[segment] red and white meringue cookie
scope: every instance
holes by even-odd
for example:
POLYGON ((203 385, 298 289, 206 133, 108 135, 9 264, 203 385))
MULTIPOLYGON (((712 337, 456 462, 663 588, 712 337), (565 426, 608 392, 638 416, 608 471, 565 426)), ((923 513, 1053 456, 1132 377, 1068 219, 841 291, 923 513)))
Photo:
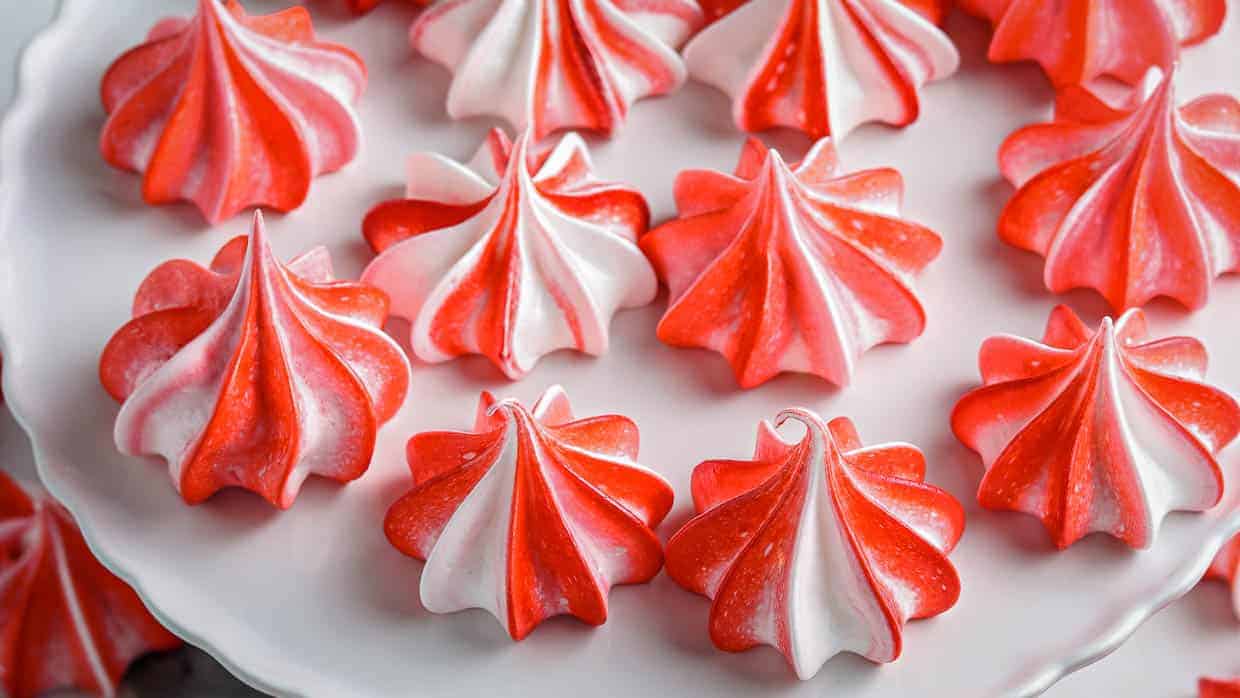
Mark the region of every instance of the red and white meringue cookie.
POLYGON ((746 143, 734 176, 714 171, 685 171, 676 179, 675 194, 680 217, 649 232, 640 243, 670 290, 670 305, 657 330, 659 338, 670 345, 708 348, 722 353, 731 364, 741 387, 753 387, 785 371, 808 372, 840 385, 848 383, 859 355, 880 342, 910 342, 922 332, 926 316, 912 288, 913 277, 938 255, 942 241, 932 230, 899 218, 903 184, 898 172, 887 169, 842 174, 834 146, 828 138, 818 142, 801 163, 789 167, 778 154, 751 137, 746 143))
POLYGON ((1233 609, 1238 619, 1240 619, 1240 536, 1235 536, 1220 549, 1205 574, 1204 579, 1218 580, 1227 583, 1231 588, 1233 609))
POLYGON ((958 402, 952 416, 952 429, 963 443, 981 455, 987 469, 978 491, 979 503, 988 508, 1026 512, 1040 518, 1055 545, 1063 549, 1091 532, 1105 532, 1138 549, 1151 547, 1159 524, 1169 511, 1203 511, 1217 504, 1224 484, 1215 454, 1240 434, 1240 406, 1226 392, 1203 383, 1207 353, 1199 341, 1185 336, 1148 340, 1144 314, 1133 309, 1114 321, 1106 317, 1096 333, 1087 328, 1071 309, 1061 305, 1052 311, 1042 343, 1004 334, 984 341, 979 360, 984 386, 971 391, 958 402))
POLYGON ((943 14, 941 3, 931 0, 750 0, 742 3, 708 3, 707 12, 713 15, 735 7, 692 39, 683 52, 690 76, 725 91, 732 98, 734 121, 741 130, 758 131, 780 126, 798 129, 814 139, 829 135, 841 140, 856 127, 871 120, 899 126, 913 122, 919 114, 918 92, 924 84, 950 76, 959 66, 959 56, 953 43, 935 23, 943 14))
POLYGON ((1044 279, 1049 290, 1059 292, 1082 286, 1098 290, 1117 311, 1142 305, 1160 294, 1170 296, 1192 310, 1204 306, 1214 277, 1240 268, 1240 147, 1240 101, 1225 94, 1208 95, 1176 108, 1172 77, 1155 70, 1125 104, 1113 107, 1082 88, 1067 88, 1059 94, 1054 122, 1022 128, 1007 139, 1000 152, 1001 171, 1019 189, 1000 216, 999 235, 1007 243, 1046 256, 1044 279))
POLYGON ((455 119, 490 113, 506 119, 518 130, 531 129, 537 141, 560 128, 591 129, 610 136, 624 123, 630 105, 638 99, 673 92, 682 85, 687 74, 676 49, 702 24, 701 12, 693 0, 649 0, 639 3, 624 0, 445 0, 429 7, 414 24, 409 37, 415 50, 455 72, 447 99, 448 114, 455 119))
POLYGON ((154 205, 186 200, 195 204, 210 223, 220 222, 251 206, 267 206, 284 212, 302 205, 314 176, 341 168, 355 157, 362 132, 354 106, 366 84, 366 69, 360 57, 341 45, 316 40, 308 11, 299 6, 266 16, 248 16, 237 0, 200 0, 197 14, 193 18, 164 20, 157 24, 145 43, 125 53, 113 63, 102 80, 102 101, 108 116, 101 138, 101 154, 116 168, 143 173, 143 199, 154 205))
POLYGON ((1207 678, 1203 677, 1198 682, 1199 698, 1240 698, 1240 678, 1226 679, 1207 678))
POLYGON ((155 620, 132 589, 105 569, 92 555, 70 515, 58 503, 40 493, 26 491, 0 471, 0 692, 11 698, 30 698, 69 688, 115 697, 120 679, 131 662, 145 653, 173 649, 182 643, 155 620))
POLYGON ((501 130, 493 130, 472 162, 464 166, 436 154, 422 153, 410 159, 407 198, 381 203, 368 214, 363 225, 365 238, 379 255, 363 273, 363 281, 385 290, 392 299, 392 314, 411 320, 411 349, 423 361, 440 362, 465 354, 485 354, 509 379, 524 376, 543 354, 568 347, 598 356, 608 349, 608 322, 616 309, 648 305, 657 293, 657 279, 635 240, 647 230, 650 211, 638 190, 596 179, 585 144, 577 134, 566 134, 550 152, 536 153, 530 131, 511 143, 501 130))
POLYGON ((801 679, 812 678, 826 661, 840 652, 856 652, 875 662, 893 662, 901 653, 904 622, 940 614, 953 606, 961 591, 958 575, 947 557, 963 533, 965 511, 949 493, 924 483, 926 459, 918 449, 905 443, 863 447, 851 421, 842 417, 827 423, 807 409, 782 411, 773 425, 762 421, 752 461, 706 461, 695 468, 691 483, 697 515, 669 540, 666 553, 668 574, 682 587, 711 598, 710 634, 717 648, 738 652, 761 644, 778 648, 801 679), (800 422, 806 432, 797 443, 785 443, 775 430, 787 421, 800 422))
POLYGON ((182 259, 162 264, 145 279, 134 298, 133 318, 111 338, 101 357, 100 374, 104 387, 122 405, 114 430, 120 452, 135 455, 159 455, 166 459, 174 486, 188 504, 200 503, 225 486, 249 489, 281 509, 291 507, 305 478, 312 473, 344 482, 359 478, 369 466, 379 426, 393 416, 402 403, 409 383, 409 367, 403 352, 381 329, 388 315, 388 299, 380 290, 358 283, 333 280, 328 252, 319 247, 284 265, 276 261, 267 242, 261 214, 256 214, 250 238, 237 237, 222 248, 208 269, 182 259))
POLYGON ((408 459, 415 487, 390 507, 385 522, 386 536, 400 552, 426 561, 420 580, 420 598, 426 609, 439 614, 479 607, 492 613, 516 641, 522 639, 545 618, 566 613, 595 626, 607 621, 607 595, 612 585, 642 583, 654 577, 662 566, 662 547, 653 530, 671 509, 674 494, 670 485, 654 472, 638 464, 638 429, 630 419, 614 415, 575 419, 564 392, 558 386, 547 390, 530 411, 513 399, 497 401, 485 392, 480 402, 474 432, 423 432, 408 441, 408 459))
POLYGON ((1132 83, 1138 82, 1150 67, 1169 68, 1177 58, 1181 47, 1202 41, 1218 32, 1226 14, 1226 0, 1029 0, 960 0, 961 9, 990 21, 996 29, 988 53, 993 62, 1036 60, 1056 86, 1085 84, 1101 76, 1108 76, 1132 83))

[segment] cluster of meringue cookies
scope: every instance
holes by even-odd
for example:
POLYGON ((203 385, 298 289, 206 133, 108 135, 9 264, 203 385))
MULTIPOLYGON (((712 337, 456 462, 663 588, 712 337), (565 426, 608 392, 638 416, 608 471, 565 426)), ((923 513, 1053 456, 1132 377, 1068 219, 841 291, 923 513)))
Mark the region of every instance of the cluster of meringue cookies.
MULTIPOLYGON (((866 121, 902 126, 918 117, 918 89, 955 71, 959 55, 941 27, 948 0, 653 0, 638 6, 596 0, 588 22, 568 0, 439 0, 423 10, 409 33, 414 49, 454 71, 446 105, 451 117, 497 114, 518 129, 515 138, 495 129, 467 164, 426 152, 409 159, 407 195, 374 206, 360 226, 376 256, 357 281, 337 280, 322 247, 283 263, 271 252, 261 214, 205 267, 183 259, 160 264, 138 287, 131 316, 102 351, 101 384, 121 405, 114 436, 122 453, 166 458, 174 487, 191 505, 236 486, 287 509, 310 474, 348 482, 366 473, 379 429, 403 404, 411 378, 408 357, 382 329, 390 314, 409 320, 411 352, 424 363, 479 353, 515 381, 552 350, 604 353, 613 312, 653 302, 661 281, 671 298, 656 333, 668 345, 715 350, 730 363, 740 387, 753 388, 784 372, 806 372, 843 386, 870 346, 915 340, 926 321, 912 282, 941 250, 938 234, 901 216, 902 178, 894 169, 845 172, 833 144, 866 121), (729 94, 738 129, 798 129, 816 141, 799 164, 749 138, 734 173, 687 169, 675 182, 676 217, 655 226, 641 192, 597 177, 584 141, 566 128, 616 134, 636 100, 676 90, 690 75, 729 94)), ((1120 313, 1091 329, 1064 305, 1053 309, 1042 341, 1003 335, 986 340, 979 354, 983 385, 961 398, 951 417, 953 431, 986 462, 979 502, 1036 516, 1060 549, 1095 531, 1147 549, 1167 512, 1213 508, 1224 489, 1216 454, 1240 433, 1240 404, 1205 381, 1206 349, 1192 337, 1149 338, 1140 305, 1163 294, 1193 310, 1206 303, 1212 279, 1240 264, 1240 101, 1216 94, 1179 106, 1173 94, 1177 53, 1219 31, 1226 0, 1129 0, 1076 7, 1033 0, 959 0, 965 10, 993 21, 992 60, 1037 60, 1058 90, 1054 120, 1014 133, 1000 150, 1001 171, 1018 188, 997 226, 1004 241, 1043 254, 1047 289, 1094 288, 1120 313), (1107 101, 1092 89, 1101 77, 1129 84, 1124 98, 1107 101)), ((760 424, 752 460, 704 460, 691 476, 695 515, 664 544, 654 532, 674 504, 673 487, 638 460, 638 426, 623 416, 574 417, 563 390, 552 387, 531 407, 483 394, 472 431, 418 433, 407 441, 412 489, 391 506, 383 525, 392 546, 425 562, 418 594, 431 612, 488 609, 516 640, 555 614, 603 624, 611 585, 648 582, 663 566, 680 586, 712 599, 708 631, 721 650, 773 645, 803 679, 840 651, 887 663, 899 657, 904 623, 951 609, 961 586, 949 556, 964 530, 964 509, 950 494, 925 482, 926 458, 908 443, 863 446, 852 423, 793 407, 760 424)), ((194 18, 159 22, 144 43, 119 57, 103 78, 103 155, 112 165, 139 173, 148 203, 192 202, 214 224, 254 206, 287 211, 304 202, 314 176, 344 167, 358 150, 365 64, 349 49, 316 38, 304 8, 250 17, 237 1, 202 0, 194 18)), ((1212 572, 1234 580, 1240 542, 1221 553, 1212 572)), ((379 0, 349 0, 360 13, 379 0)))

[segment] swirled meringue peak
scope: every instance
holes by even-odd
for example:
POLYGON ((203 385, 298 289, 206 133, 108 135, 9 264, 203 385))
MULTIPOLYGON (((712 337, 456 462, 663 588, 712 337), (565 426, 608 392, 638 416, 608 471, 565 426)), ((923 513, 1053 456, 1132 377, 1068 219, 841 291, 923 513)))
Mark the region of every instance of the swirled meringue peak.
POLYGON ((560 129, 589 129, 611 136, 623 123, 631 104, 638 99, 676 91, 686 79, 685 67, 676 50, 702 23, 701 11, 693 0, 648 0, 639 3, 628 0, 444 0, 429 7, 412 26, 409 39, 415 50, 454 72, 446 107, 452 119, 487 114, 503 117, 518 130, 531 129, 536 140, 560 129))
POLYGON ((712 599, 709 624, 713 644, 728 652, 769 644, 782 652, 800 679, 812 678, 826 661, 840 652, 854 652, 876 662, 893 662, 901 653, 904 622, 940 614, 952 607, 960 593, 959 577, 948 558, 963 532, 965 517, 961 505, 947 492, 924 483, 925 458, 917 448, 903 443, 864 447, 851 421, 840 417, 828 423, 807 409, 790 409, 780 413, 775 423, 761 422, 752 461, 708 460, 693 470, 692 491, 697 514, 669 540, 666 554, 668 575, 684 588, 712 599), (775 430, 789 421, 801 423, 806 433, 795 443, 786 443, 775 430))
POLYGON ((333 280, 327 250, 317 248, 283 266, 276 261, 267 242, 261 214, 256 214, 251 234, 226 243, 207 270, 184 259, 162 264, 145 279, 136 294, 132 319, 111 338, 101 357, 100 376, 105 389, 122 405, 114 430, 120 452, 133 455, 159 455, 167 460, 173 484, 187 503, 200 503, 225 486, 251 490, 282 510, 292 505, 305 478, 312 473, 346 483, 361 476, 369 466, 379 426, 391 418, 402 404, 409 382, 409 366, 401 349, 380 329, 387 318, 387 298, 381 291, 363 284, 333 280))
POLYGON ((1138 549, 1152 546, 1160 521, 1171 511, 1203 511, 1217 504, 1224 482, 1214 455, 1240 433, 1240 407, 1226 392, 1203 383, 1207 353, 1199 341, 1185 336, 1148 340, 1144 313, 1133 309, 1114 321, 1106 317, 1094 333, 1069 308, 1061 305, 1052 311, 1042 343, 1005 334, 985 340, 978 359, 984 385, 963 396, 952 414, 952 429, 963 443, 981 455, 987 469, 979 488, 978 500, 986 508, 1024 512, 1039 517, 1055 545, 1064 549, 1088 533, 1105 532, 1138 549))
POLYGON ((151 204, 191 201, 211 224, 228 218, 246 208, 260 205, 287 212, 303 204, 314 176, 341 168, 355 157, 362 132, 354 106, 366 84, 366 70, 361 58, 343 46, 316 40, 308 11, 299 6, 266 16, 249 16, 236 0, 200 0, 197 14, 191 18, 160 21, 143 44, 125 53, 113 63, 102 80, 102 100, 108 116, 100 141, 103 157, 116 168, 143 173, 143 198, 151 204))
POLYGON ((933 231, 898 217, 903 186, 899 172, 887 169, 842 174, 832 141, 821 139, 801 163, 788 166, 776 151, 750 137, 744 148, 735 175, 712 171, 682 171, 674 187, 680 217, 649 232, 640 243, 670 290, 670 306, 656 329, 661 340, 675 346, 707 348, 721 353, 731 364, 741 387, 754 387, 785 371, 812 373, 839 385, 846 385, 862 352, 879 343, 911 341, 922 333, 926 315, 912 288, 913 277, 938 255, 942 241, 933 231))
POLYGON ((707 14, 727 13, 693 38, 683 53, 691 77, 719 88, 732 98, 734 123, 744 131, 759 131, 775 127, 790 127, 815 138, 831 135, 840 140, 858 126, 872 120, 903 127, 916 119, 919 112, 918 92, 925 83, 949 77, 959 66, 959 56, 953 43, 934 21, 942 17, 943 7, 935 0, 748 0, 742 3, 707 3, 707 14))
POLYGON ((1198 43, 1220 31, 1226 12, 1226 0, 1061 0, 1054 2, 1043 0, 960 0, 961 9, 990 21, 995 29, 988 56, 994 62, 1029 60, 1036 61, 1056 86, 1082 85, 1105 75, 1132 83, 1139 82, 1150 67, 1168 68, 1174 63, 1182 46, 1198 43))
POLYGON ((1199 698, 1240 698, 1240 678, 1224 679, 1202 677, 1198 682, 1199 698))
POLYGON ((385 290, 392 299, 392 314, 411 320, 411 349, 423 361, 440 362, 465 354, 485 354, 509 379, 521 378, 544 354, 567 347, 598 356, 607 350, 609 321, 616 309, 647 305, 657 293, 657 279, 635 240, 647 230, 649 214, 644 198, 634 189, 596 179, 585 144, 577 134, 566 134, 550 152, 535 153, 530 131, 512 143, 502 131, 493 130, 470 165, 464 166, 436 154, 417 154, 410 160, 408 198, 381 203, 366 216, 362 232, 378 256, 363 273, 363 281, 385 290))
POLYGON ((0 471, 0 692, 12 698, 30 698, 70 688, 105 696, 116 696, 118 683, 130 663, 145 653, 172 649, 182 644, 153 618, 134 591, 95 560, 70 515, 58 503, 39 492, 28 492, 0 471))
POLYGON ((674 494, 670 485, 656 473, 636 463, 639 430, 628 418, 611 415, 575 420, 564 391, 557 386, 546 391, 530 410, 512 399, 497 401, 484 392, 473 432, 423 432, 408 441, 408 459, 415 487, 389 508, 384 532, 397 550, 426 562, 420 581, 420 600, 430 612, 447 613, 477 607, 492 613, 516 640, 522 639, 547 617, 568 614, 595 626, 607 621, 607 595, 612 585, 643 583, 654 577, 662 566, 662 547, 653 530, 671 509, 674 494))
POLYGON ((1054 122, 1026 127, 1012 134, 1001 147, 1000 162, 1005 177, 1019 189, 1003 211, 997 228, 1004 242, 1045 256, 1044 284, 1054 293, 1084 286, 1099 291, 1116 311, 1142 305, 1157 296, 1170 296, 1192 310, 1204 306, 1214 277, 1240 268, 1240 147, 1240 101, 1223 93, 1205 96, 1176 108, 1172 75, 1154 69, 1126 103, 1113 107, 1083 88, 1067 88, 1059 95, 1054 122))

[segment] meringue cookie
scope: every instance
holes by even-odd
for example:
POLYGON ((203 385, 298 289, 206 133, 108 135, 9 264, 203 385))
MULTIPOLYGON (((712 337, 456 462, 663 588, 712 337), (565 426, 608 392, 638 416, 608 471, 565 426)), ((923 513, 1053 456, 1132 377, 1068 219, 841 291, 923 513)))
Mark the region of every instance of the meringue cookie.
POLYGON ((984 385, 960 399, 952 415, 952 427, 959 440, 981 455, 987 469, 977 497, 986 508, 1026 512, 1040 518, 1055 545, 1062 549, 1091 532, 1105 532, 1136 548, 1151 547, 1161 520, 1169 511, 1203 511, 1216 505, 1222 493, 1223 479, 1214 455, 1240 433, 1240 405, 1225 392, 1204 383, 1206 352, 1198 340, 1182 336, 1149 341, 1143 312, 1132 309, 1117 320, 1106 318, 1094 333, 1066 305, 1053 309, 1042 343, 1007 335, 990 338, 982 345, 979 362, 984 385))
POLYGON ((164 264, 145 279, 135 298, 133 319, 114 334, 101 356, 100 375, 104 387, 122 405, 115 427, 115 440, 122 453, 166 458, 173 484, 188 504, 200 503, 225 486, 252 490, 280 509, 291 507, 304 479, 312 473, 344 482, 360 477, 369 466, 379 426, 393 416, 403 402, 409 380, 409 366, 401 350, 381 329, 387 317, 387 297, 380 291, 360 283, 333 281, 327 250, 319 248, 283 266, 276 261, 267 242, 261 214, 256 214, 250 238, 236 238, 222 249, 208 270, 182 259, 164 264))
POLYGON ((1044 281, 1054 293, 1084 286, 1099 291, 1116 311, 1138 306, 1161 294, 1172 297, 1192 310, 1204 306, 1214 277, 1240 268, 1240 208, 1228 202, 1240 201, 1240 155, 1234 145, 1240 134, 1240 101, 1224 94, 1207 95, 1176 109, 1172 76, 1154 70, 1127 103, 1112 107, 1082 88, 1068 88, 1060 94, 1054 122, 1026 127, 1009 136, 999 155, 1004 176, 1019 188, 999 219, 999 236, 1007 243, 1046 256, 1044 281))
POLYGON ((173 649, 182 643, 153 618, 133 590, 106 570, 92 555, 70 515, 58 503, 40 493, 26 491, 0 471, 0 691, 11 698, 30 698, 65 689, 76 689, 106 696, 116 695, 118 683, 130 663, 145 653, 173 649))
POLYGON ((649 232, 640 243, 670 290, 669 308, 657 328, 659 339, 674 346, 701 347, 720 352, 731 363, 740 386, 753 387, 784 371, 809 372, 841 386, 848 383, 860 354, 878 343, 911 341, 922 333, 926 316, 912 289, 913 277, 938 255, 942 241, 933 231, 899 218, 902 179, 895 170, 873 170, 843 175, 832 142, 821 139, 799 165, 787 166, 778 154, 751 137, 745 145, 735 176, 713 171, 682 171, 676 182, 676 199, 680 217, 649 232))
POLYGON ((524 376, 544 354, 568 347, 598 356, 607 350, 609 321, 616 309, 648 305, 657 293, 657 279, 635 241, 647 228, 650 212, 637 190, 597 180, 584 142, 575 134, 566 135, 548 154, 536 155, 529 131, 513 142, 496 129, 466 167, 435 154, 417 154, 410 160, 407 199, 381 203, 365 217, 364 236, 379 255, 365 270, 361 279, 386 291, 392 300, 392 314, 411 320, 413 352, 425 362, 440 362, 465 354, 485 354, 509 379, 524 376))
POLYGON ((677 91, 686 78, 684 66, 676 50, 702 24, 701 12, 692 0, 651 0, 638 4, 608 0, 444 0, 428 8, 411 28, 410 41, 415 50, 455 72, 447 99, 447 110, 452 119, 487 114, 503 117, 518 130, 532 129, 536 141, 561 128, 593 129, 610 136, 624 123, 630 105, 636 100, 677 91))
POLYGON ((306 199, 312 177, 341 168, 355 157, 362 132, 354 106, 366 84, 366 70, 361 58, 343 46, 316 40, 308 11, 298 6, 267 16, 248 16, 238 1, 200 0, 198 13, 190 20, 164 20, 155 26, 147 42, 123 54, 110 67, 102 80, 102 100, 108 116, 100 141, 103 157, 116 168, 143 173, 143 198, 152 205, 186 200, 195 204, 210 223, 222 221, 250 206, 267 206, 284 212, 298 207, 306 199))
POLYGON ((389 541, 403 553, 426 561, 419 586, 423 606, 437 614, 481 607, 496 617, 514 640, 521 640, 545 618, 566 613, 595 626, 607 620, 607 595, 612 585, 642 583, 654 577, 662 566, 662 547, 653 530, 671 509, 673 488, 656 473, 636 463, 639 436, 636 425, 622 416, 604 416, 575 420, 564 392, 557 386, 547 390, 530 411, 514 400, 497 401, 484 392, 473 432, 423 432, 408 441, 408 459, 415 487, 390 507, 384 526, 389 541))
POLYGON ((947 557, 963 533, 965 511, 947 492, 924 483, 925 459, 919 450, 905 443, 863 447, 850 420, 841 417, 828 423, 806 409, 782 411, 774 424, 761 422, 753 461, 706 461, 695 468, 691 482, 697 515, 669 540, 666 553, 668 576, 687 589, 711 598, 710 633, 715 646, 726 651, 739 651, 762 644, 778 648, 801 679, 812 678, 827 660, 841 652, 854 652, 876 662, 892 662, 901 654, 903 626, 908 619, 934 616, 952 608, 960 593, 959 577, 947 557), (801 423, 806 431, 798 443, 785 443, 774 430, 788 420, 801 423))
POLYGON ((732 98, 734 123, 744 131, 758 131, 780 126, 797 129, 816 139, 828 135, 841 139, 862 123, 877 121, 903 127, 916 119, 919 112, 918 92, 924 84, 951 76, 959 66, 959 55, 949 37, 934 23, 944 11, 939 2, 923 0, 748 0, 699 33, 685 48, 684 55, 690 76, 720 89, 732 98))
POLYGON ((996 29, 987 55, 992 62, 1035 60, 1056 86, 1085 84, 1101 76, 1109 76, 1132 83, 1139 81, 1150 67, 1170 68, 1182 47, 1200 42, 1220 31, 1226 12, 1226 0, 1064 0, 1053 2, 1042 0, 960 0, 961 9, 990 21, 996 29))

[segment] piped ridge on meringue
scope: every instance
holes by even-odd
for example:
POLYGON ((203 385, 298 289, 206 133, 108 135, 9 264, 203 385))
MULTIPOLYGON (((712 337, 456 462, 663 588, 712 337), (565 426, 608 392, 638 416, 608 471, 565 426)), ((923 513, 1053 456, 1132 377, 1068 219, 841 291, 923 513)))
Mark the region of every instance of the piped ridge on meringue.
POLYGON ((922 333, 926 315, 912 288, 913 278, 939 254, 942 240, 931 230, 899 218, 903 184, 898 172, 888 169, 843 174, 831 140, 820 140, 801 163, 788 166, 777 153, 751 138, 745 145, 735 174, 694 170, 682 172, 675 183, 679 218, 651 230, 640 243, 670 290, 669 308, 656 329, 661 340, 674 346, 701 347, 720 352, 730 362, 741 387, 754 387, 785 371, 809 372, 841 386, 849 382, 860 354, 883 342, 910 342, 922 333))
POLYGON ((893 662, 901 653, 904 622, 943 613, 954 605, 961 590, 958 576, 948 557, 964 531, 964 510, 946 491, 924 483, 926 459, 918 449, 905 443, 863 447, 851 421, 841 417, 828 423, 808 409, 789 409, 781 413, 774 424, 761 422, 753 461, 706 461, 693 470, 692 487, 697 514, 669 540, 666 553, 668 574, 681 586, 712 599, 709 626, 714 645, 726 651, 741 651, 761 644, 778 648, 801 679, 809 679, 835 654, 852 651, 876 662, 893 662), (787 444, 775 430, 785 422, 799 422, 806 431, 799 441, 787 444))
POLYGON ((522 378, 544 354, 566 347, 599 356, 609 347, 608 325, 615 310, 649 304, 657 292, 657 278, 635 241, 647 230, 650 211, 637 190, 597 179, 584 142, 575 134, 565 135, 551 151, 537 154, 529 131, 512 143, 500 130, 494 130, 469 165, 463 166, 436 154, 417 154, 411 159, 407 198, 378 204, 366 217, 362 233, 379 255, 364 271, 362 280, 386 291, 392 300, 392 314, 410 319, 412 352, 423 361, 440 362, 465 354, 484 354, 510 379, 522 378))
POLYGON ((749 0, 741 3, 707 2, 707 13, 722 16, 692 39, 684 50, 688 74, 727 93, 733 101, 733 119, 740 130, 759 131, 777 127, 795 128, 814 138, 833 136, 839 141, 859 125, 873 120, 901 127, 914 121, 919 113, 918 92, 924 84, 950 76, 959 66, 959 56, 953 43, 935 22, 942 18, 943 8, 937 0, 749 0))
POLYGON ((122 676, 130 663, 145 653, 174 649, 182 643, 154 619, 133 590, 105 569, 92 555, 69 513, 48 497, 26 491, 7 475, 0 471, 0 686, 0 691, 11 698, 32 698, 58 690, 73 688, 107 696, 115 695, 122 676))
POLYGON ((359 147, 361 128, 354 107, 367 81, 363 60, 345 47, 316 39, 308 11, 299 6, 266 16, 249 16, 237 0, 200 0, 195 17, 160 21, 143 44, 121 55, 102 78, 102 101, 108 116, 101 138, 102 157, 117 168, 143 173, 143 198, 151 204, 191 201, 211 224, 222 221, 251 206, 265 206, 282 211, 294 210, 306 199, 313 177, 341 168, 353 159, 359 147))
POLYGON ((1206 351, 1199 341, 1184 336, 1149 340, 1143 312, 1133 309, 1116 320, 1105 318, 1095 333, 1064 305, 1052 311, 1042 343, 1006 334, 991 338, 982 344, 979 362, 984 385, 963 396, 954 409, 951 426, 959 439, 982 457, 987 469, 977 496, 984 507, 1024 512, 1040 518, 1055 545, 1064 549, 1088 533, 1105 532, 1135 548, 1150 548, 1162 519, 1171 511, 1204 511, 1214 506, 1222 495, 1223 477, 1214 455, 1240 433, 1240 405, 1227 393, 1204 383, 1206 351))
POLYGON ((1054 122, 1022 128, 1007 139, 1000 152, 1001 170, 1018 190, 999 218, 999 236, 1006 242, 1046 257, 1044 277, 1047 288, 1056 293, 1083 286, 1097 290, 1118 311, 1142 305, 1157 296, 1170 296, 1192 310, 1205 305, 1214 277, 1240 269, 1240 147, 1240 101, 1223 94, 1208 95, 1176 108, 1172 75, 1154 70, 1128 102, 1115 107, 1082 88, 1069 88, 1060 93, 1054 122))
POLYGON ((990 21, 995 29, 988 56, 994 62, 1029 60, 1036 61, 1056 86, 1083 85, 1105 75, 1136 84, 1151 67, 1170 68, 1177 58, 1181 47, 1201 42, 1220 31, 1226 12, 1226 0, 1064 0, 1053 2, 1042 0, 960 0, 961 9, 990 21))
POLYGON ((378 427, 392 417, 402 404, 409 382, 409 366, 401 349, 380 330, 387 317, 388 298, 379 290, 360 283, 333 280, 327 251, 319 247, 284 266, 277 262, 267 242, 261 214, 256 214, 250 238, 237 238, 223 247, 208 270, 185 260, 170 261, 153 271, 141 285, 134 302, 134 318, 111 338, 100 360, 100 377, 105 388, 122 406, 115 425, 115 441, 123 454, 163 456, 175 486, 187 503, 200 503, 225 486, 249 489, 281 509, 291 507, 305 478, 312 473, 347 483, 361 476, 369 466, 378 427))
POLYGON ((415 487, 391 506, 385 521, 386 536, 399 551, 425 561, 418 593, 426 609, 439 614, 480 607, 495 616, 515 640, 522 639, 546 618, 567 613, 593 626, 604 623, 608 615, 607 595, 612 585, 642 583, 654 577, 662 566, 662 547, 653 530, 672 508, 674 492, 662 477, 637 463, 638 433, 635 423, 615 415, 575 419, 562 388, 548 389, 530 410, 513 399, 498 401, 484 392, 473 432, 423 432, 408 441, 408 459, 415 487))
POLYGON ((415 50, 454 72, 447 100, 448 114, 456 119, 489 113, 503 117, 518 130, 530 129, 538 141, 554 131, 570 128, 594 130, 611 136, 622 124, 632 103, 643 98, 673 92, 683 84, 687 73, 676 49, 702 24, 701 12, 693 0, 497 0, 444 0, 429 7, 411 28, 410 41, 415 50))

